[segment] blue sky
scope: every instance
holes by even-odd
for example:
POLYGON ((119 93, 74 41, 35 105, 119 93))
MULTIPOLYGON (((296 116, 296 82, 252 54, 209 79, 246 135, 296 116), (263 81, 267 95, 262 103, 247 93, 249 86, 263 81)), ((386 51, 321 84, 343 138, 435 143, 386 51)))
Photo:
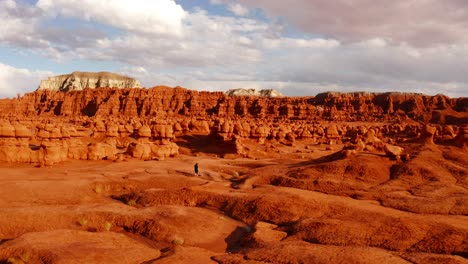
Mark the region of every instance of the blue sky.
POLYGON ((442 93, 453 97, 468 96, 468 76, 464 71, 468 66, 468 2, 456 0, 373 1, 363 0, 300 0, 284 1, 262 0, 71 0, 0 0, 0 97, 10 97, 35 90, 41 79, 74 71, 111 71, 138 78, 146 88, 161 84, 199 90, 224 91, 231 88, 277 89, 290 96, 311 95, 326 91, 360 91, 381 92, 394 91, 433 94, 442 93))

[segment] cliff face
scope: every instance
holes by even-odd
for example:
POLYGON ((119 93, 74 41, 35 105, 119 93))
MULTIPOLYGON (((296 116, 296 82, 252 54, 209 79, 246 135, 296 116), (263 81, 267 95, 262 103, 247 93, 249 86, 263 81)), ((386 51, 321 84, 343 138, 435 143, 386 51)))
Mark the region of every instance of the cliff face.
POLYGON ((76 72, 69 74, 51 77, 46 80, 41 81, 40 85, 38 90, 65 91, 73 91, 77 90, 80 91, 86 88, 92 88, 90 89, 106 87, 125 88, 138 88, 142 86, 139 81, 135 79, 120 75, 112 73, 106 72, 100 72, 96 73, 90 72, 76 72))
POLYGON ((235 89, 231 89, 227 91, 226 90, 226 95, 231 96, 253 96, 272 97, 283 97, 285 96, 281 93, 273 89, 266 89, 258 91, 255 89, 248 89, 239 88, 235 89))
POLYGON ((183 139, 185 135, 201 135, 222 155, 228 153, 255 158, 262 155, 247 146, 252 143, 268 146, 279 143, 288 146, 293 146, 296 140, 303 140, 315 144, 332 144, 339 143, 354 144, 352 150, 348 149, 343 155, 364 149, 385 151, 396 157, 401 156, 401 149, 385 145, 404 140, 420 141, 429 144, 440 143, 457 145, 468 151, 468 98, 449 98, 441 95, 431 96, 415 94, 387 93, 383 94, 363 93, 325 93, 312 97, 290 97, 274 98, 255 96, 228 96, 221 92, 200 92, 181 88, 156 87, 149 89, 128 89, 106 88, 64 92, 41 90, 27 94, 20 98, 0 100, 0 161, 13 162, 28 162, 49 165, 69 159, 105 159, 122 160, 129 157, 141 159, 161 159, 179 154, 177 139, 183 139))
POLYGON ((371 93, 325 93, 312 97, 288 97, 274 98, 254 96, 228 96, 220 92, 202 92, 178 88, 161 87, 146 89, 117 89, 105 88, 93 90, 89 89, 83 91, 61 92, 42 90, 27 94, 20 98, 0 100, 0 108, 2 115, 49 116, 67 116, 71 117, 84 116, 116 116, 141 117, 174 116, 181 115, 197 117, 221 117, 236 118, 249 117, 269 119, 286 118, 300 120, 357 121, 399 121, 410 118, 416 121, 449 124, 467 123, 468 98, 449 98, 443 95, 429 96, 418 94, 390 93, 377 94, 371 93))

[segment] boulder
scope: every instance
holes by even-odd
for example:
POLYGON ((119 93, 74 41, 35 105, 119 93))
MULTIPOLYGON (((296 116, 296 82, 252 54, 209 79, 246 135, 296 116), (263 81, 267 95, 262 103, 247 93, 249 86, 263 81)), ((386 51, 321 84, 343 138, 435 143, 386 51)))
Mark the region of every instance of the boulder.
POLYGON ((66 143, 65 142, 57 141, 44 141, 41 143, 41 147, 44 151, 43 165, 50 166, 67 160, 68 156, 68 147, 66 143))
POLYGON ((152 157, 158 159, 162 159, 170 157, 174 157, 178 155, 179 153, 179 147, 174 143, 170 143, 166 144, 158 145, 154 144, 150 145, 151 147, 152 157))
POLYGON ((398 158, 403 153, 404 149, 401 147, 388 144, 385 144, 384 146, 384 150, 387 156, 391 157, 392 158, 398 158))
POLYGON ((150 144, 138 143, 130 143, 126 152, 128 154, 132 157, 139 159, 145 160, 149 160, 152 159, 152 151, 151 146, 150 144))
POLYGON ((171 125, 161 124, 157 124, 153 126, 152 130, 154 138, 159 139, 171 139, 174 137, 174 133, 173 128, 171 125))
POLYGON ((210 132, 210 128, 208 122, 205 120, 192 120, 189 126, 191 131, 196 133, 200 133, 209 134, 210 132))
POLYGON ((92 143, 88 145, 88 149, 87 158, 89 160, 114 159, 115 159, 118 152, 116 146, 105 143, 104 143, 98 142, 100 143, 92 143))
POLYGON ((252 235, 252 237, 255 243, 261 245, 265 245, 271 243, 275 243, 279 242, 286 237, 287 237, 287 233, 282 231, 279 231, 275 230, 278 226, 276 225, 264 222, 258 222, 255 226, 255 231, 252 235))
POLYGON ((150 127, 146 125, 141 126, 138 130, 138 136, 144 138, 150 138, 152 133, 150 127))

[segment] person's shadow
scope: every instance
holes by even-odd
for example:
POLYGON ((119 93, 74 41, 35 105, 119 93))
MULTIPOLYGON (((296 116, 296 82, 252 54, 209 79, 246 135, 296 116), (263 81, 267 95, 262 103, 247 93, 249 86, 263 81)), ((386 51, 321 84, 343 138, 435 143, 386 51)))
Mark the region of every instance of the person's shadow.
POLYGON ((188 172, 184 171, 176 170, 176 172, 185 176, 190 177, 195 177, 197 176, 193 173, 188 172))

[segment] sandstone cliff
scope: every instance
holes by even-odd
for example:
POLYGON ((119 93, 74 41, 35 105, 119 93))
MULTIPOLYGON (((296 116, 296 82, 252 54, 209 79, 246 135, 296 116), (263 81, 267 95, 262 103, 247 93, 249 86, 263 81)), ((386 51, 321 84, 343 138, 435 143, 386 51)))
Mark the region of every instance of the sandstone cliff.
POLYGON ((235 118, 248 117, 272 119, 322 120, 333 121, 390 121, 399 122, 407 119, 427 123, 453 124, 468 123, 468 98, 450 98, 442 95, 430 96, 419 94, 391 93, 323 93, 313 97, 284 97, 278 98, 239 96, 228 96, 220 92, 201 92, 178 87, 174 88, 161 86, 148 89, 119 89, 103 88, 95 90, 71 91, 66 93, 41 90, 26 94, 20 98, 0 100, 0 115, 31 116, 97 116, 160 117, 183 115, 197 117, 220 117, 235 118))
MULTIPOLYGON (((253 143, 269 149, 264 152, 273 155, 277 149, 271 149, 274 143, 293 147, 296 141, 305 141, 309 144, 352 144, 337 156, 346 157, 360 151, 380 151, 393 158, 405 157, 404 150, 392 144, 408 141, 426 144, 452 144, 468 150, 468 98, 449 98, 443 95, 429 96, 418 94, 390 93, 379 94, 369 93, 323 93, 313 97, 289 97, 275 98, 252 96, 228 96, 221 92, 204 92, 160 86, 149 89, 128 89, 106 88, 64 92, 41 90, 13 99, 0 99, 0 161, 15 162, 29 162, 50 165, 69 159, 124 159, 128 157, 143 159, 161 159, 179 154, 179 140, 189 138, 206 141, 209 151, 220 155, 231 154, 255 158, 264 154, 247 147, 253 143)), ((186 145, 182 152, 190 152, 191 148, 186 145)))
POLYGON ((235 89, 231 89, 227 91, 226 90, 226 95, 231 96, 252 96, 271 97, 283 97, 285 96, 281 93, 273 89, 265 89, 258 91, 255 89, 248 89, 239 88, 235 89))
POLYGON ((40 85, 38 90, 65 91, 83 90, 86 88, 100 88, 104 87, 127 88, 138 88, 142 86, 139 81, 135 79, 120 75, 112 73, 106 72, 80 72, 76 71, 70 74, 69 74, 52 77, 50 77, 46 80, 41 81, 40 85))

